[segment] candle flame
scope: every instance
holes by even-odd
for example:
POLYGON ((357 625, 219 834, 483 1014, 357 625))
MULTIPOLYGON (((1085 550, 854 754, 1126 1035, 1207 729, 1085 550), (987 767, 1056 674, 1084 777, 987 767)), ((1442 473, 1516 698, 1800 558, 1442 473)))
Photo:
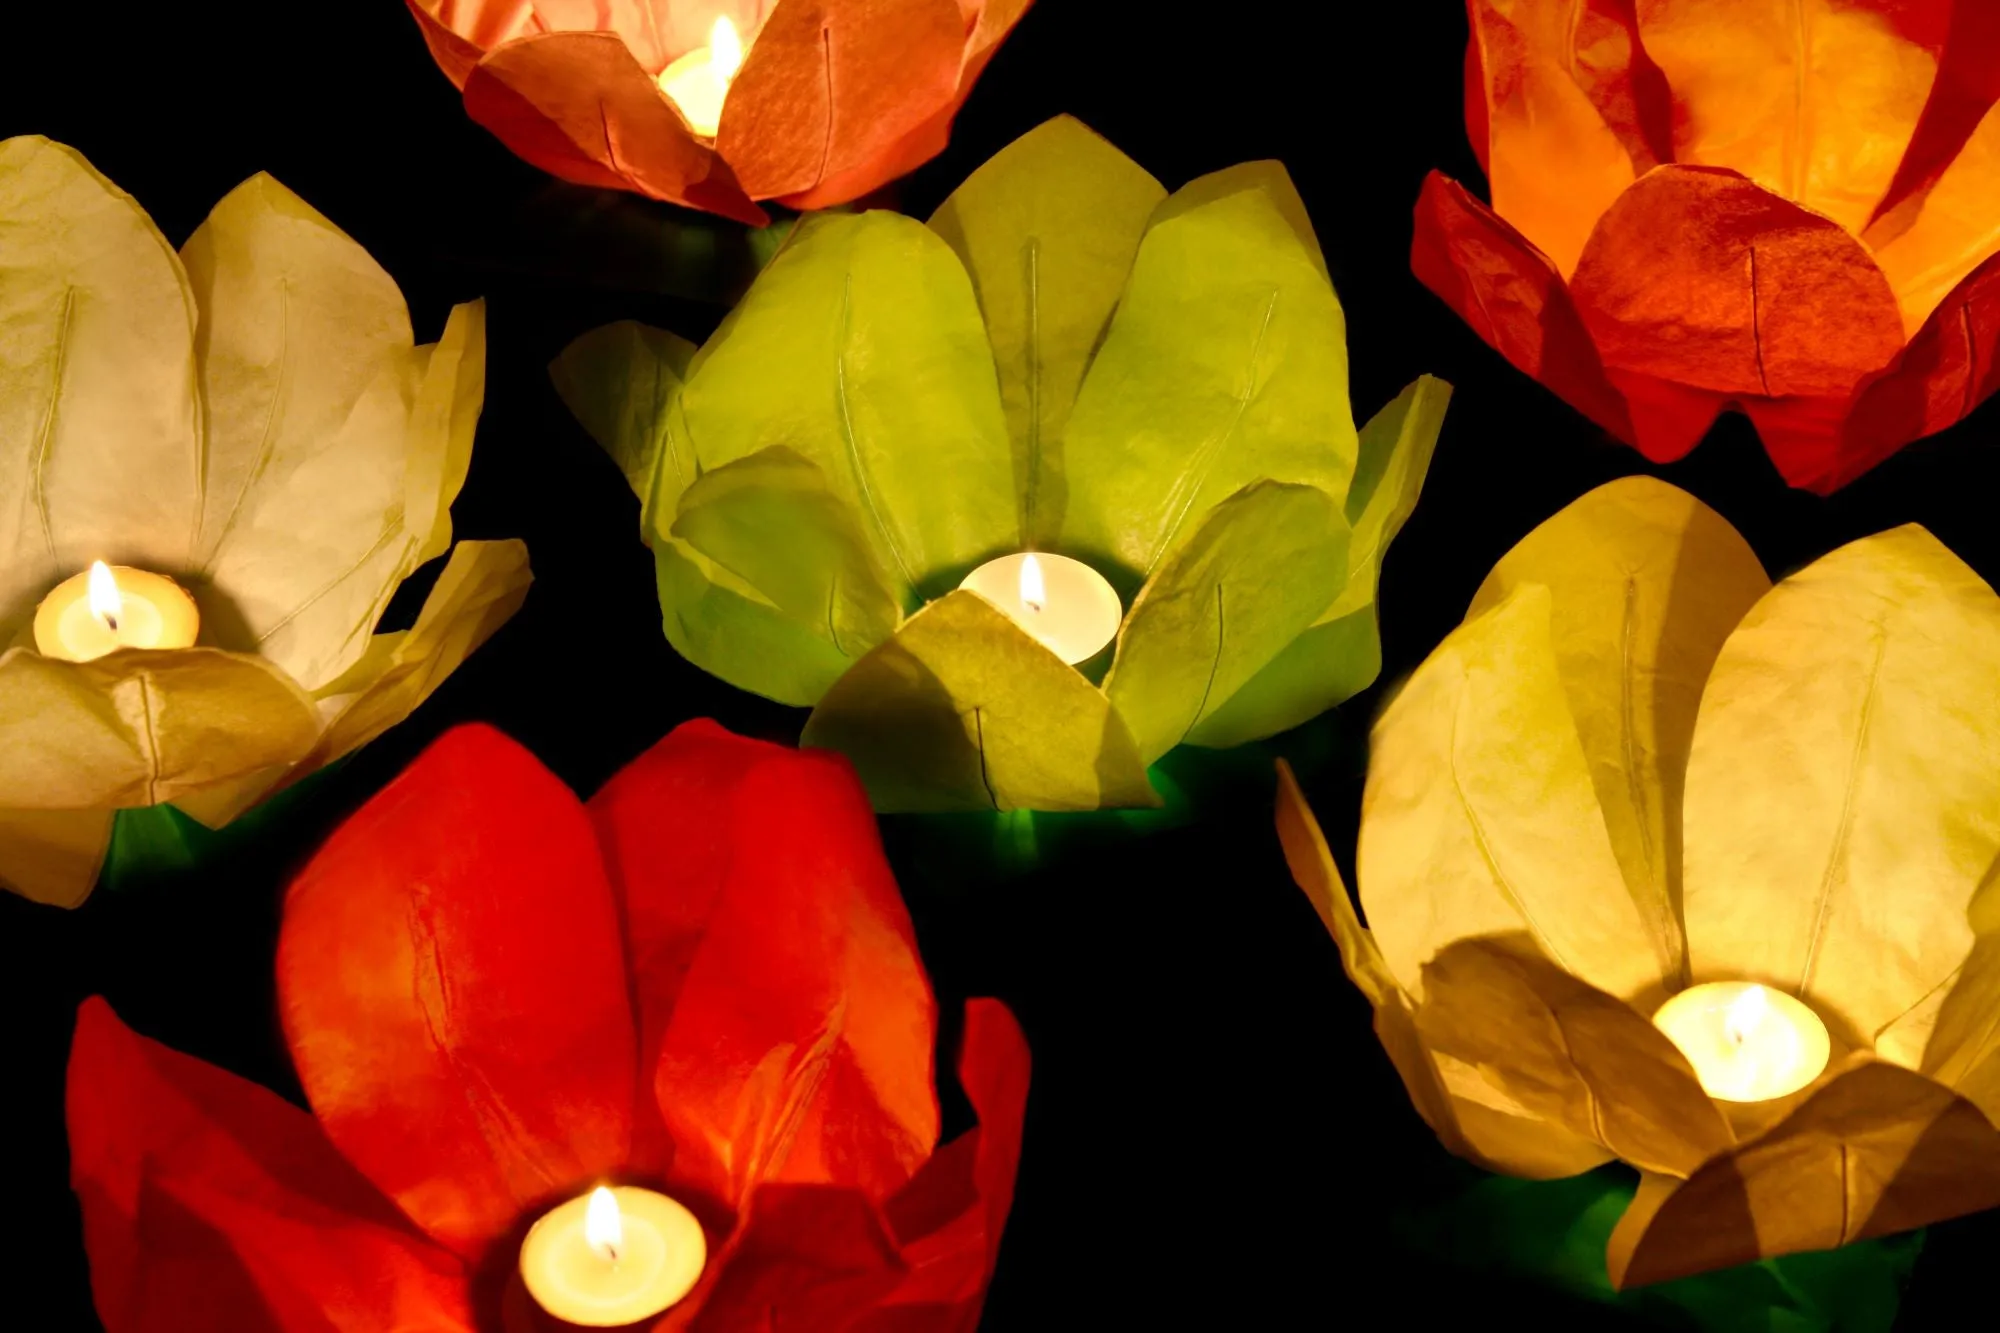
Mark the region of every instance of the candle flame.
POLYGON ((89 569, 88 588, 88 601, 90 612, 110 630, 116 632, 122 611, 122 595, 111 570, 103 561, 94 561, 89 569))
POLYGON ((1037 557, 1031 553, 1024 556, 1019 573, 1019 598, 1029 610, 1039 613, 1044 609, 1046 594, 1044 575, 1037 557))
POLYGON ((1770 1012, 1771 1006, 1764 987, 1754 984, 1748 988, 1726 1009, 1724 1023, 1725 1033, 1736 1046, 1744 1045, 1752 1032, 1763 1024, 1770 1012))
POLYGON ((593 1250, 609 1261, 616 1262, 623 1242, 622 1216, 615 1196, 610 1189, 599 1186, 590 1195, 585 1218, 585 1239, 593 1250))
POLYGON ((738 72, 743 60, 743 49, 737 29, 726 16, 718 16, 712 27, 709 41, 711 70, 716 79, 725 84, 738 72))

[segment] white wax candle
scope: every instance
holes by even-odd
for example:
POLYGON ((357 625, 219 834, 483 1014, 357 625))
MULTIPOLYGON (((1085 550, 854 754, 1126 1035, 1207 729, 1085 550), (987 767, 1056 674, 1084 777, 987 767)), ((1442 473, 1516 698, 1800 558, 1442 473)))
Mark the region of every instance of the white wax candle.
POLYGON ((676 104, 692 132, 699 138, 714 139, 729 89, 745 55, 739 37, 729 18, 719 16, 712 27, 709 45, 696 48, 672 62, 656 77, 661 90, 676 104))
POLYGON ((1044 553, 1018 553, 991 560, 974 569, 959 586, 979 594, 1063 660, 1076 665, 1093 657, 1115 638, 1124 615, 1120 601, 1111 584, 1087 564, 1071 558, 1044 553))
POLYGON ((678 1303, 698 1283, 706 1261, 706 1241, 699 1223, 686 1208, 666 1195, 636 1187, 598 1188, 554 1208, 535 1222, 522 1243, 519 1270, 528 1293, 545 1312, 568 1323, 590 1327, 615 1327, 648 1319, 678 1303))
POLYGON ((58 584, 39 604, 34 624, 36 647, 43 656, 78 662, 91 661, 120 648, 169 649, 193 646, 199 633, 199 615, 193 599, 171 579, 142 570, 94 562, 89 569, 58 584))
POLYGON ((1789 994, 1750 982, 1715 982, 1692 986, 1669 999, 1654 1015, 1653 1021, 1685 1055, 1707 1094, 1721 1101, 1758 1102, 1787 1096, 1809 1085, 1825 1068, 1831 1055, 1830 1037, 1824 1024, 1810 1008, 1789 994))

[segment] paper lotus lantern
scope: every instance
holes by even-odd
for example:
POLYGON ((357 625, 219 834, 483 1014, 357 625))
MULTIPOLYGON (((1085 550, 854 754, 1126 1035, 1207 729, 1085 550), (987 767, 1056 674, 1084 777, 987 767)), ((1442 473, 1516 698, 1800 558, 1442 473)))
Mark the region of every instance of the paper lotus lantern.
POLYGON ((2000 29, 1989 6, 1937 0, 1602 0, 1583 9, 1553 0, 1467 0, 1472 30, 1465 87, 1468 133, 1491 182, 1491 208, 1434 172, 1417 206, 1414 271, 1498 351, 1603 427, 1659 463, 1683 457, 1725 407, 1747 412, 1786 481, 1824 494, 1844 485, 1912 440, 1956 423, 2000 384, 1993 351, 2000 329, 1993 218, 2000 209, 2000 29))
POLYGON ((529 1224, 610 1182, 671 1199, 698 1219, 707 1255, 690 1290, 647 1328, 960 1331, 975 1325, 1013 1191, 1028 1076, 1028 1051, 1007 1009, 990 999, 968 1005, 959 1070, 981 1125, 938 1149, 934 1001, 862 790, 837 756, 790 751, 696 722, 680 727, 583 804, 520 747, 482 726, 453 730, 335 833, 288 890, 278 951, 279 1009, 311 1114, 257 1086, 134 1034, 97 998, 82 1007, 69 1070, 69 1136, 97 1309, 109 1332, 268 1328, 527 1330, 548 1327, 515 1272, 529 1224))
POLYGON ((451 543, 450 505, 466 475, 484 384, 483 306, 458 306, 437 345, 417 347, 398 287, 355 243, 280 184, 260 174, 228 194, 176 255, 144 212, 71 149, 34 136, 0 141, 0 485, 6 487, 0 553, 0 884, 41 901, 73 906, 92 888, 119 810, 168 804, 213 827, 395 725, 519 606, 530 578, 525 549, 514 541, 451 543), (452 554, 411 630, 372 635, 393 591, 419 563, 452 554), (176 635, 117 636, 118 610, 133 630, 139 612, 171 619, 176 635), (96 564, 110 577, 108 613, 82 603, 82 582, 96 564))
POLYGON ((945 148, 953 117, 994 52, 1028 8, 1029 0, 540 0, 407 0, 434 57, 463 94, 468 113, 523 159, 567 181, 637 193, 755 223, 767 220, 755 201, 771 200, 801 210, 852 201, 915 169, 945 148))
POLYGON ((813 710, 804 740, 849 754, 882 811, 1071 810, 1156 805, 1146 767, 1176 745, 1230 746, 1296 725, 1367 685, 1379 668, 1374 599, 1381 554, 1415 502, 1450 390, 1422 378, 1357 434, 1348 409, 1343 315, 1303 209, 1281 166, 1258 162, 1202 178, 1173 194, 1076 121, 1059 118, 1024 137, 972 175, 926 225, 889 212, 807 217, 700 352, 669 334, 627 323, 585 334, 552 367, 562 395, 638 491, 670 641, 689 660, 738 687, 813 710), (1116 650, 1101 685, 1072 662, 1116 634, 1116 650), (1051 621, 1070 613, 1097 630, 1067 654, 1051 621))
POLYGON ((1613 1284, 1636 1285, 1895 1232, 2000 1204, 2000 901, 1992 870, 2000 861, 2000 598, 1923 529, 1908 526, 1844 546, 1772 588, 1745 542, 1713 512, 1664 483, 1632 478, 1593 491, 1530 534, 1490 574, 1468 614, 1390 703, 1374 730, 1356 862, 1365 930, 1297 788, 1283 776, 1278 819, 1289 862, 1326 920, 1413 1102, 1452 1152, 1506 1174, 1565 1177, 1618 1157, 1643 1174, 1606 1255, 1613 1284), (1684 1023, 1706 994, 1728 994, 1706 1035, 1684 1023))

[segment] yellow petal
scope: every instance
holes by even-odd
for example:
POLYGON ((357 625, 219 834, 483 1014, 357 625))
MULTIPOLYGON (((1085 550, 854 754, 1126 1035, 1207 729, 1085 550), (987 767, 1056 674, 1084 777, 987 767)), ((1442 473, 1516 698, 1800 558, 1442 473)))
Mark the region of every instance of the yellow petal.
POLYGON ((2000 1136, 1976 1107, 1922 1075, 1864 1056, 1818 1089, 1780 1123, 1753 1141, 1713 1159, 1684 1182, 1649 1176, 1612 1235, 1606 1262, 1615 1287, 1638 1286, 1778 1255, 1824 1249, 1917 1227, 2000 1204, 2000 1136))
POLYGON ((1725 638, 1771 584, 1756 556, 1726 520, 1685 492, 1650 478, 1631 477, 1602 486, 1579 499, 1534 530, 1497 564, 1475 596, 1470 614, 1478 614, 1526 584, 1541 584, 1551 591, 1551 626, 1558 669, 1624 882, 1652 934, 1662 976, 1677 985, 1685 982, 1685 946, 1680 921, 1681 803, 1687 758, 1704 683, 1725 638))
POLYGON ((1717 658, 1697 721, 1685 794, 1684 917, 1694 980, 1754 978, 1801 996, 1852 1046, 1865 1044, 1953 974, 1972 947, 1967 905, 2000 851, 2000 714, 1992 682, 2000 676, 2000 598, 1922 528, 1904 527, 1845 546, 1781 583, 1749 613, 1717 658))
POLYGON ((404 511, 404 525, 420 542, 412 566, 442 555, 450 548, 452 532, 450 509, 468 474, 478 418, 483 405, 486 361, 485 306, 481 300, 454 306, 439 343, 418 351, 428 353, 411 420, 412 443, 404 511))
POLYGON ((35 135, 0 141, 0 290, 6 293, 0 319, 0 551, 0 643, 8 642, 52 586, 99 559, 176 575, 186 572, 200 486, 201 445, 193 366, 194 306, 178 260, 142 209, 73 150, 35 135))
POLYGON ((1932 88, 1949 14, 1942 5, 1857 5, 1844 0, 1640 0, 1637 10, 1643 47, 1664 72, 1674 99, 1674 158, 1679 163, 1727 167, 1859 234, 1888 188, 1932 88))
POLYGON ((1457 939, 1515 931, 1526 931, 1550 960, 1601 989, 1626 1000, 1663 988, 1655 936, 1625 888, 1561 681, 1550 635, 1551 598, 1547 588, 1527 585, 1453 632, 1414 674, 1374 728, 1358 855, 1361 902, 1388 964, 1406 990, 1419 991, 1422 964, 1457 939))
POLYGON ((92 890, 109 844, 115 812, 110 810, 0 810, 0 887, 45 904, 68 908, 78 906, 92 890))
POLYGON ((255 657, 196 647, 171 651, 122 651, 88 663, 55 662, 19 648, 0 655, 0 809, 101 810, 166 803, 272 765, 294 763, 310 750, 320 731, 313 702, 276 668, 255 657))

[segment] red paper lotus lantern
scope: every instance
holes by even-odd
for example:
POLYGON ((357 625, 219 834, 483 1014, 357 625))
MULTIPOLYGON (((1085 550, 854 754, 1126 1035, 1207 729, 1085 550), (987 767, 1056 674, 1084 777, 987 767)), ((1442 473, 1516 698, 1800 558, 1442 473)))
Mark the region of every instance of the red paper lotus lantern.
POLYGON ((568 181, 634 192, 758 224, 767 219, 754 201, 773 200, 796 209, 823 208, 855 199, 914 169, 945 148, 952 119, 989 59, 1031 2, 1021 0, 406 0, 440 66, 463 92, 468 113, 527 161, 568 181))
POLYGON ((2000 113, 2000 6, 1939 0, 1467 0, 1472 32, 1466 79, 1467 128, 1491 183, 1491 207, 1434 172, 1417 206, 1413 269, 1491 345, 1600 425, 1660 463, 1684 456, 1725 407, 1746 411, 1787 481, 1825 494, 1844 485, 1910 441, 1954 424, 2000 384, 1994 353, 2000 325, 2000 113))
POLYGON ((862 790, 842 759, 747 741, 702 721, 681 727, 583 804, 521 748, 485 727, 452 731, 335 833, 289 890, 278 956, 279 1009, 311 1114, 246 1081, 133 1034, 96 998, 81 1010, 69 1074, 69 1137, 97 1308, 110 1333, 240 1330, 531 1330, 550 1326, 513 1274, 524 1228, 552 1207, 611 1181, 667 1192, 699 1219, 709 1257, 694 1290, 646 1328, 958 1333, 974 1327, 1011 1197, 1028 1075, 1027 1050, 1010 1014, 994 1000, 968 1006, 959 1074, 982 1124, 941 1149, 933 1073, 935 1004, 862 790))

